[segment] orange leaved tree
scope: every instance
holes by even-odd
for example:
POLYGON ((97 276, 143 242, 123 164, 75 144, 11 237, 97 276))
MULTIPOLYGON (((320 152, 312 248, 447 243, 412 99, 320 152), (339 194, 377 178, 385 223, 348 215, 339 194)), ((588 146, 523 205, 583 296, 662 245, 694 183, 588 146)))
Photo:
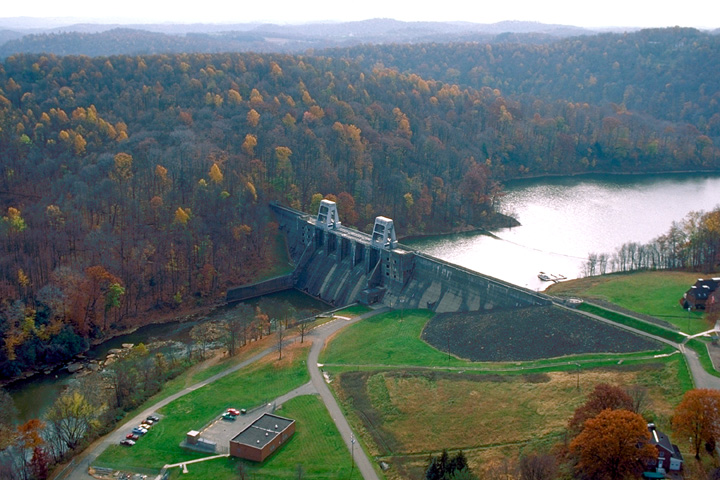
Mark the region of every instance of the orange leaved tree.
POLYGON ((673 428, 676 435, 689 437, 695 450, 695 457, 699 459, 700 448, 704 442, 712 443, 716 441, 720 432, 720 395, 720 391, 707 389, 694 389, 686 392, 682 400, 675 409, 672 421, 673 428))
POLYGON ((645 421, 641 415, 625 410, 608 410, 601 411, 595 418, 586 419, 581 433, 570 443, 570 451, 578 456, 577 469, 588 478, 601 478, 609 480, 622 480, 631 475, 639 476, 648 462, 657 458, 658 454, 657 450, 650 442, 650 434, 645 421))

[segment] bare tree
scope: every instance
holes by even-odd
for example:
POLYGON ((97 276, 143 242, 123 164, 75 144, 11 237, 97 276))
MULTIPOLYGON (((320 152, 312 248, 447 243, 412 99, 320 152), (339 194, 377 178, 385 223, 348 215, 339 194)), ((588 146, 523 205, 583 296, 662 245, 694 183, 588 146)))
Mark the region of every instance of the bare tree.
POLYGON ((235 308, 232 316, 225 321, 225 344, 228 350, 229 356, 234 356, 238 348, 246 343, 247 339, 247 327, 254 315, 251 307, 245 304, 241 304, 235 308))
POLYGON ((282 360, 282 355, 283 343, 286 336, 286 330, 284 326, 279 323, 276 328, 276 347, 279 354, 279 360, 282 360))
POLYGON ((193 327, 190 332, 191 338, 197 342, 200 347, 201 354, 201 358, 205 360, 205 354, 209 344, 221 338, 222 334, 220 330, 214 322, 203 322, 193 327))
POLYGON ((647 388, 640 385, 632 385, 626 388, 626 392, 632 401, 632 411, 636 413, 641 414, 645 408, 648 398, 648 392, 647 388))
POLYGON ((555 478, 557 471, 557 462, 554 456, 547 454, 532 453, 533 454, 521 456, 519 460, 520 480, 551 480, 555 478))
POLYGON ((17 411, 12 398, 4 389, 0 388, 0 450, 2 450, 14 442, 15 430, 14 425, 17 411))
POLYGON ((311 319, 305 319, 300 321, 299 324, 299 328, 301 335, 301 343, 304 343, 304 337, 306 334, 310 329, 314 320, 314 317, 311 317, 311 319))

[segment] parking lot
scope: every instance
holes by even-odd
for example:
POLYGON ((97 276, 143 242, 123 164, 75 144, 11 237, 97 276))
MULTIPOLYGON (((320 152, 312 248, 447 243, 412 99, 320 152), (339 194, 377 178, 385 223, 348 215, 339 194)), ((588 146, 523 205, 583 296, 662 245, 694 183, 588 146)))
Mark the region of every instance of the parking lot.
POLYGON ((269 413, 273 411, 272 404, 266 404, 249 411, 243 415, 236 415, 234 421, 226 420, 219 416, 208 426, 200 432, 200 438, 207 442, 213 442, 217 445, 216 452, 220 452, 227 451, 231 439, 248 426, 263 413, 269 413))

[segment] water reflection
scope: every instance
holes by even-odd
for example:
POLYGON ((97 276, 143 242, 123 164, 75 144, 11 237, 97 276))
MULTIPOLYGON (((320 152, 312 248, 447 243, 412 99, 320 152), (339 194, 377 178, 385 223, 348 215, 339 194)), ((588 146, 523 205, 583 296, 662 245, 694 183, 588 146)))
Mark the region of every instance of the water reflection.
POLYGON ((612 253, 623 244, 629 242, 645 243, 668 231, 673 221, 681 221, 690 211, 711 210, 720 202, 720 175, 683 175, 606 176, 559 178, 517 181, 506 186, 507 194, 502 201, 502 210, 518 219, 522 226, 494 231, 495 237, 479 234, 467 234, 418 239, 406 242, 409 246, 442 259, 533 290, 542 290, 548 285, 537 278, 539 271, 562 274, 572 279, 582 275, 583 265, 589 253, 612 253))

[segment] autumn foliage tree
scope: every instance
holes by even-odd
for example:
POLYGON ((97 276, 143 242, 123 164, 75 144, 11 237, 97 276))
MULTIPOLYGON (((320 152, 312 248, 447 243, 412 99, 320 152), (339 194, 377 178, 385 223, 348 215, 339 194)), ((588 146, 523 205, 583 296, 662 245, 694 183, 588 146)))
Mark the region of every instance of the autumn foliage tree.
POLYGON ((694 389, 686 392, 682 400, 675 409, 672 421, 674 432, 680 437, 688 436, 695 451, 695 458, 699 460, 701 448, 704 442, 713 444, 719 438, 720 432, 720 391, 708 389, 694 389))
POLYGON ((642 473, 647 462, 657 459, 657 450, 650 442, 650 434, 648 430, 646 421, 638 414, 625 410, 612 410, 608 409, 602 411, 595 417, 585 421, 582 431, 570 444, 570 452, 578 457, 577 470, 585 476, 592 479, 624 480, 630 476, 638 477, 642 473))
POLYGON ((633 399, 620 387, 604 383, 596 385, 592 392, 589 394, 586 402, 575 410, 573 417, 569 420, 569 430, 575 433, 580 432, 588 419, 593 418, 605 410, 614 410, 621 409, 633 411, 633 399))

